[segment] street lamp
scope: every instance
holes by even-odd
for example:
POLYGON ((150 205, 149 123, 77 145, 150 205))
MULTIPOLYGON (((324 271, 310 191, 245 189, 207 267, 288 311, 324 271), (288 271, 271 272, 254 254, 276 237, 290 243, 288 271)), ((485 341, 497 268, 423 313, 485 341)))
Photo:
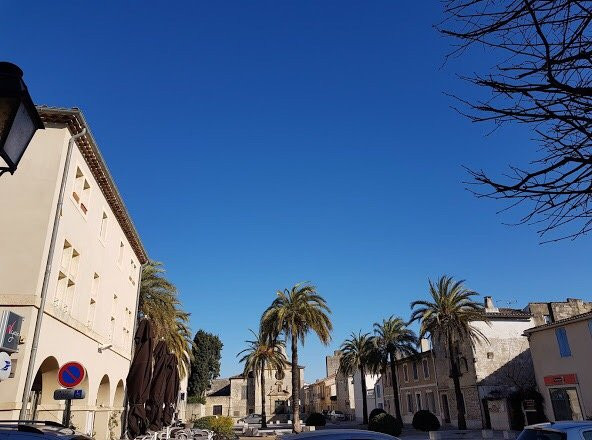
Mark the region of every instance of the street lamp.
POLYGON ((7 166, 0 166, 0 175, 7 171, 13 174, 28 145, 37 129, 43 129, 44 125, 39 116, 22 78, 24 72, 17 66, 8 62, 0 62, 0 156, 7 166))

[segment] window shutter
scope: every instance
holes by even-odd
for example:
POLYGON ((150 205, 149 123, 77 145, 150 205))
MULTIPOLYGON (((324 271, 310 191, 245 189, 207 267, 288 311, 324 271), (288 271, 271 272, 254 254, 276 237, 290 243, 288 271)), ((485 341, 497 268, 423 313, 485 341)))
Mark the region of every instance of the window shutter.
POLYGON ((558 343, 561 358, 562 357, 571 357, 571 353, 565 327, 561 327, 556 329, 556 335, 558 343))

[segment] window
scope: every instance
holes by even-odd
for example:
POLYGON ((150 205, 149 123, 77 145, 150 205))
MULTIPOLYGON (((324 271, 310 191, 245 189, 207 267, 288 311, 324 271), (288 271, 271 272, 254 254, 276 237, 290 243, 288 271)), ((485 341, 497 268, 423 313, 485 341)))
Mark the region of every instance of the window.
POLYGON ((421 395, 420 393, 416 393, 417 410, 419 411, 422 410, 421 395))
POLYGON ((423 359, 422 363, 423 369, 423 373, 424 379, 428 379, 430 376, 429 370, 429 366, 428 359, 423 359))
POLYGON ((110 342, 113 342, 114 337, 115 325, 115 318, 113 317, 111 317, 109 325, 109 333, 108 338, 110 342))
POLYGON ((88 211, 89 202, 90 196, 90 185, 84 175, 81 169, 77 167, 74 184, 74 188, 72 193, 72 197, 79 208, 85 216, 88 211))
POLYGON ((494 357, 494 353, 492 352, 487 352, 487 359, 493 359, 494 357))
POLYGON ((414 413, 413 404, 413 400, 411 394, 407 393, 406 395, 407 399, 407 405, 408 413, 412 414, 414 413))
POLYGON ((118 255, 118 259, 117 261, 120 266, 122 265, 124 253, 124 243, 122 242, 120 242, 119 246, 118 255))
POLYGON ((436 409, 434 392, 430 391, 426 393, 426 403, 428 408, 427 409, 434 414, 436 413, 436 409))
MULTIPOLYGON (((585 440, 592 440, 592 430, 588 431, 584 431, 583 433, 583 436, 585 440)), ((592 322, 591 320, 590 322, 592 322)))
POLYGON ((99 284, 100 282, 100 278, 98 274, 94 272, 94 274, 91 286, 90 299, 89 305, 87 313, 86 326, 92 329, 94 326, 96 310, 96 299, 98 295, 99 284))
POLYGON ((413 376, 413 377, 415 381, 419 380, 419 378, 417 362, 413 362, 412 366, 413 376))
POLYGON ((571 357, 571 352, 567 336, 566 329, 563 327, 559 327, 555 331, 561 357, 571 357))
POLYGON ((583 420, 583 416, 579 399, 576 388, 572 387, 568 387, 566 388, 550 388, 549 391, 553 410, 556 421, 569 420, 583 420))
POLYGON ((222 415, 222 405, 213 405, 213 415, 222 415))
POLYGON ((108 217, 106 213, 104 211, 102 214, 100 229, 100 237, 103 242, 106 238, 108 221, 108 217))
POLYGON ((404 381, 407 382, 409 381, 408 370, 408 366, 406 363, 403 367, 404 381))
POLYGON ((379 398, 381 397, 381 389, 380 385, 377 384, 375 388, 376 393, 376 397, 379 398))
POLYGON ((137 267, 134 261, 132 260, 130 260, 130 269, 129 278, 130 282, 134 285, 136 284, 135 277, 136 279, 136 273, 137 267))
POLYGON ((592 320, 589 320, 588 323, 589 330, 592 337, 592 320))
POLYGON ((64 243, 58 276, 56 291, 54 295, 53 305, 59 312, 72 314, 74 299, 75 284, 78 273, 80 259, 80 255, 67 239, 64 243))
POLYGON ((380 403, 380 401, 377 405, 377 406, 379 409, 383 409, 383 403, 380 403))
POLYGON ((87 314, 87 320, 86 325, 87 327, 92 329, 94 326, 96 311, 96 301, 92 298, 91 297, 87 314))
POLYGON ((545 324, 548 324, 552 322, 551 316, 549 315, 543 315, 543 319, 545 324))

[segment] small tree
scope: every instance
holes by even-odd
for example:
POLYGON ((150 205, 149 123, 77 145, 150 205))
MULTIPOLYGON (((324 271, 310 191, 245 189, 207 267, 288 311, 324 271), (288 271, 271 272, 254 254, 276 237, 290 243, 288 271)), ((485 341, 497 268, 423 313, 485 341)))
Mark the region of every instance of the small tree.
POLYGON ((396 365, 397 358, 413 355, 417 352, 415 347, 418 345, 418 340, 414 332, 406 327, 406 323, 400 318, 392 316, 381 323, 374 323, 375 340, 378 352, 376 358, 380 364, 377 367, 381 369, 384 374, 388 365, 390 368, 394 397, 396 418, 402 422, 399 398, 398 381, 396 365))
POLYGON ((374 355, 374 344, 372 336, 368 333, 361 334, 361 330, 358 334, 352 333, 350 337, 344 341, 340 348, 342 355, 340 359, 340 364, 339 368, 343 374, 347 376, 353 374, 359 370, 361 376, 361 380, 363 411, 363 423, 368 424, 367 392, 366 381, 366 373, 372 364, 372 359, 374 355))
POLYGON ((266 404, 266 397, 265 374, 267 370, 276 370, 279 374, 283 374, 284 369, 288 363, 284 353, 285 347, 284 343, 278 339, 277 335, 271 334, 266 334, 260 331, 257 333, 251 331, 255 339, 246 341, 248 347, 240 352, 238 356, 243 355, 239 362, 244 363, 244 374, 246 378, 251 371, 255 377, 259 376, 261 395, 261 418, 261 429, 267 428, 266 404))
POLYGON ((457 406, 459 429, 466 429, 465 407, 460 384, 461 377, 458 344, 468 344, 472 346, 478 340, 487 340, 483 334, 470 323, 477 321, 487 321, 482 305, 473 301, 473 297, 478 293, 464 287, 464 281, 454 281, 451 277, 444 275, 435 283, 429 280, 429 291, 432 301, 414 301, 411 305, 413 311, 411 321, 420 321, 420 338, 431 336, 432 340, 447 349, 450 369, 450 376, 453 380, 457 406))
POLYGON ((200 400, 204 398, 206 391, 211 387, 211 381, 220 375, 220 363, 223 344, 218 336, 207 332, 203 330, 199 330, 194 337, 193 360, 191 366, 191 370, 188 382, 188 396, 197 396, 200 400))

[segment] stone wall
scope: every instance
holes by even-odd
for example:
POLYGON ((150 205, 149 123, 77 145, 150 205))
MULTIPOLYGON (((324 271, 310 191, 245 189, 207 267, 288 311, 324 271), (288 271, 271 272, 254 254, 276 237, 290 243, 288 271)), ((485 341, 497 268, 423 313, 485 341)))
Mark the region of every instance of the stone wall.
POLYGON ((563 302, 530 303, 527 308, 534 317, 534 325, 537 326, 545 324, 549 321, 552 322, 587 312, 592 311, 592 302, 587 302, 580 299, 570 298, 563 302), (545 316, 548 316, 547 321, 545 320, 545 316))

